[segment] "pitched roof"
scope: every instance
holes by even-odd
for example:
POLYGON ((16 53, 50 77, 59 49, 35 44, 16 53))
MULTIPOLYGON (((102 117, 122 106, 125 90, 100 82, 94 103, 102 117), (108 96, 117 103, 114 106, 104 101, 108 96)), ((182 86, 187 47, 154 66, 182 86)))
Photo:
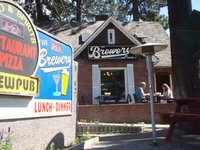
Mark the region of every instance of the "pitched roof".
POLYGON ((113 23, 126 37, 127 35, 127 39, 128 37, 134 44, 139 45, 140 43, 135 37, 131 36, 132 35, 128 33, 126 29, 125 31, 125 28, 116 20, 112 17, 109 17, 94 33, 90 36, 86 42, 77 49, 74 53, 74 57, 78 56, 81 52, 81 51, 85 49, 89 43, 93 41, 98 35, 109 23, 113 23))
POLYGON ((135 34, 133 33, 145 35, 146 37, 145 39, 146 43, 166 43, 168 46, 165 50, 155 53, 155 56, 159 58, 159 62, 154 65, 156 67, 160 66, 165 67, 165 66, 167 67, 171 66, 171 54, 170 43, 170 39, 169 37, 163 28, 160 23, 156 22, 132 22, 125 25, 124 26, 125 29, 130 33, 133 35, 135 34))
POLYGON ((89 43, 107 26, 110 22, 112 23, 120 30, 132 41, 137 45, 140 44, 136 38, 134 38, 135 35, 138 36, 146 37, 145 40, 148 43, 153 43, 160 42, 168 44, 168 47, 164 50, 156 53, 155 55, 159 58, 159 62, 154 65, 154 67, 170 67, 171 65, 171 56, 170 43, 170 39, 166 32, 164 30, 160 23, 156 22, 134 22, 122 23, 110 17, 108 20, 104 21, 99 21, 92 23, 84 23, 76 27, 72 27, 62 31, 62 32, 57 33, 55 36, 62 40, 73 47, 75 56, 77 56, 87 45, 89 43), (79 37, 84 33, 89 33, 91 36, 86 40, 84 44, 80 44, 79 41, 79 37))

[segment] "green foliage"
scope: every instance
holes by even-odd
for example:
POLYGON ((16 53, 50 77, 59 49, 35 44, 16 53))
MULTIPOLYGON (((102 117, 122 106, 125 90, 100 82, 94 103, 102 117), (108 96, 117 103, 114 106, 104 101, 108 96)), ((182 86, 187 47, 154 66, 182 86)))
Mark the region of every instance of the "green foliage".
POLYGON ((82 10, 84 17, 82 18, 88 18, 88 16, 105 15, 112 16, 116 19, 122 21, 130 21, 134 20, 133 15, 134 14, 138 12, 139 19, 145 21, 157 21, 161 23, 162 26, 163 24, 164 29, 168 29, 168 17, 163 15, 160 15, 160 9, 167 6, 167 0, 116 0, 108 0, 110 1, 104 0, 87 0, 82 5, 82 10), (134 5, 138 5, 135 8, 134 5), (137 10, 133 9, 137 8, 137 10))
POLYGON ((93 123, 97 125, 101 124, 100 123, 99 119, 95 119, 94 121, 90 121, 93 123))
POLYGON ((145 122, 138 122, 138 124, 145 124, 145 122))
POLYGON ((67 23, 68 21, 68 16, 70 16, 73 9, 72 4, 69 0, 61 0, 57 1, 53 0, 23 0, 25 1, 20 0, 16 0, 17 3, 23 7, 25 11, 26 11, 36 24, 41 23, 40 21, 45 22, 45 21, 47 22, 55 20, 60 24, 64 23, 63 22, 67 23))
POLYGON ((52 0, 47 0, 45 4, 49 12, 51 12, 50 15, 51 18, 54 19, 59 20, 61 22, 67 22, 67 20, 66 20, 73 8, 71 3, 67 0, 62 0, 58 1, 52 0))
POLYGON ((1 130, 0 135, 0 150, 12 150, 12 146, 11 135, 10 127, 8 127, 8 131, 1 130))
POLYGON ((55 150, 56 148, 55 144, 53 143, 51 143, 50 146, 49 150, 55 150))
MULTIPOLYGON (((83 143, 88 140, 92 138, 90 134, 88 133, 90 132, 87 132, 82 135, 76 138, 75 142, 70 144, 68 148, 71 147, 73 147, 83 143)), ((54 150, 53 148, 52 150, 54 150)))
POLYGON ((158 21, 163 25, 164 29, 168 29, 168 17, 163 15, 159 15, 161 7, 167 7, 167 0, 108 0, 93 0, 81 1, 79 6, 77 6, 77 0, 61 0, 57 1, 53 0, 27 0, 23 1, 19 0, 16 0, 26 11, 38 25, 38 21, 49 21, 56 20, 59 26, 65 25, 66 23, 75 22, 79 22, 76 17, 79 12, 81 13, 80 16, 81 21, 87 21, 85 22, 95 21, 95 16, 99 15, 103 15, 112 16, 117 20, 129 22, 130 21, 135 20, 133 16, 138 16, 139 19, 145 21, 158 21))
POLYGON ((64 147, 58 147, 52 142, 50 145, 49 149, 47 150, 64 150, 66 148, 64 147))
POLYGON ((76 139, 76 144, 80 144, 92 138, 90 134, 87 132, 85 133, 81 136, 76 139))

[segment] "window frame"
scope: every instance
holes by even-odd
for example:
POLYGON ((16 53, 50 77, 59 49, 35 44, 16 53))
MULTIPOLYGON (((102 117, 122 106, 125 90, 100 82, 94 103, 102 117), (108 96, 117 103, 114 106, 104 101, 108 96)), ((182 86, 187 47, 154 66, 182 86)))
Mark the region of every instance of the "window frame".
POLYGON ((115 44, 115 30, 113 29, 108 29, 108 44, 115 44))
MULTIPOLYGON (((126 67, 99 67, 100 73, 100 84, 101 85, 101 71, 104 70, 102 71, 109 70, 107 71, 112 70, 120 70, 124 72, 124 80, 125 84, 124 82, 125 90, 124 88, 125 92, 125 95, 127 95, 127 81, 126 77, 127 75, 126 71, 126 67)), ((100 85, 100 92, 102 91, 101 87, 100 85)))

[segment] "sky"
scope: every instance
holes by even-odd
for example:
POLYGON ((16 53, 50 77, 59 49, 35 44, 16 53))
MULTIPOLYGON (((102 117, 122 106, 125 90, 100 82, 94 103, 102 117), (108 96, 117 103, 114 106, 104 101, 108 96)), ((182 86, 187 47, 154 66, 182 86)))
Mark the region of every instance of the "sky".
MULTIPOLYGON (((200 0, 191 0, 192 2, 192 9, 194 9, 200 11, 200 0)), ((161 9, 161 14, 163 14, 168 15, 168 11, 166 6, 165 8, 161 9)))
POLYGON ((192 0, 192 9, 194 9, 200 11, 200 1, 198 0, 192 0))

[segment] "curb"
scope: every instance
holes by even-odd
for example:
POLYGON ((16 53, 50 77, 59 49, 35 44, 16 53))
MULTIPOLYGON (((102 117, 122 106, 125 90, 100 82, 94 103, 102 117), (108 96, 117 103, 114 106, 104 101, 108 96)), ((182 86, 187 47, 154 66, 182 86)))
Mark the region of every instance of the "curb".
POLYGON ((99 141, 99 137, 96 137, 92 138, 80 144, 66 150, 83 150, 92 149, 92 146, 98 143, 99 141))
POLYGON ((88 140, 84 142, 84 149, 91 149, 93 145, 98 143, 99 141, 99 137, 95 137, 93 138, 88 140))

